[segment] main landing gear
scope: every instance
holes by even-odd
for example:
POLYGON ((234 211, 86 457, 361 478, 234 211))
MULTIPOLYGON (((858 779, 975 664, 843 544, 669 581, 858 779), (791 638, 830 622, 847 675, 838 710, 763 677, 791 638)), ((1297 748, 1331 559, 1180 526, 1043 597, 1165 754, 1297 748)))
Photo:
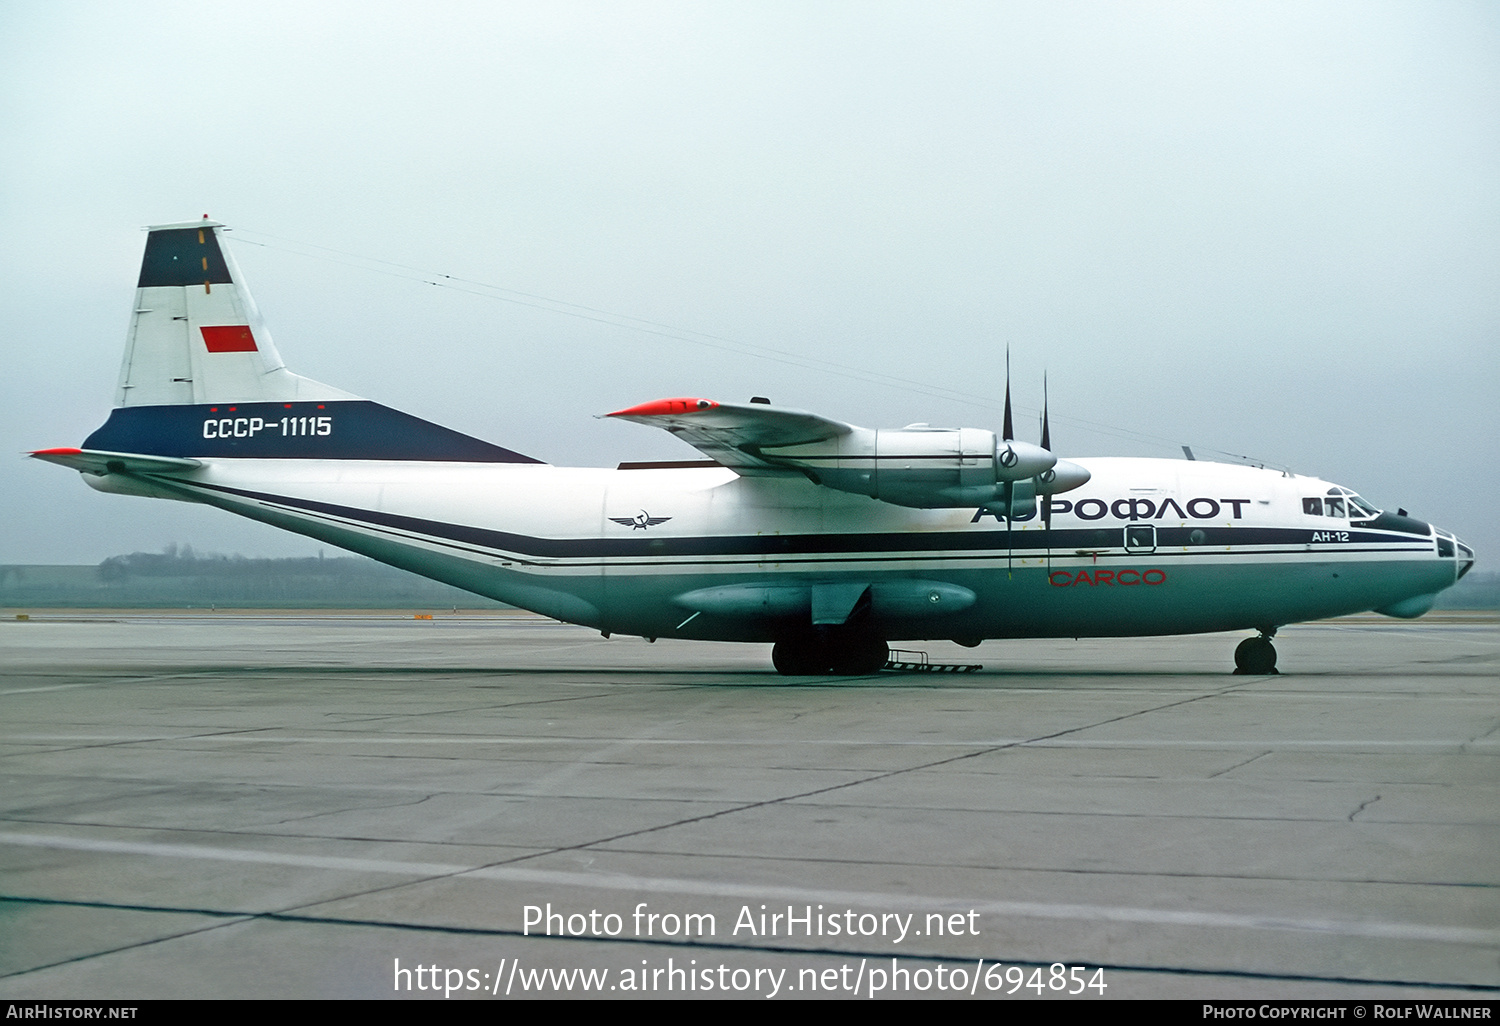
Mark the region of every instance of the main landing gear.
POLYGON ((1261 628, 1261 633, 1258 637, 1246 639, 1237 646, 1234 655, 1236 668, 1233 672, 1237 675, 1267 675, 1280 673, 1276 668, 1277 654, 1272 641, 1276 628, 1261 628))
POLYGON ((773 664, 780 674, 788 676, 861 676, 877 673, 889 659, 888 645, 883 638, 863 633, 819 632, 782 639, 774 644, 772 655, 773 664))

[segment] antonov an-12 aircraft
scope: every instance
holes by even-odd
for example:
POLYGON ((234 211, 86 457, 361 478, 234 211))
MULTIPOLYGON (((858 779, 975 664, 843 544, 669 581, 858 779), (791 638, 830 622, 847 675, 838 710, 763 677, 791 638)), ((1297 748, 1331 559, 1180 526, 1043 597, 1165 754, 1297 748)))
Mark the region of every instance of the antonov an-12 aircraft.
POLYGON ((773 643, 773 665, 787 675, 862 675, 883 668, 892 640, 947 639, 972 647, 985 639, 1157 635, 1254 629, 1235 651, 1237 673, 1275 673, 1274 633, 1280 625, 1370 610, 1398 617, 1417 617, 1473 565, 1473 551, 1450 534, 1400 512, 1380 511, 1349 489, 1314 477, 1204 461, 1126 458, 1057 459, 1044 415, 1039 447, 1014 438, 1007 390, 1003 430, 931 428, 867 429, 754 398, 744 405, 683 397, 646 402, 608 416, 666 429, 700 451, 700 459, 591 469, 556 467, 294 374, 285 368, 213 220, 150 227, 113 413, 79 448, 44 449, 30 455, 77 470, 100 491, 206 503, 486 596, 609 634, 773 643))

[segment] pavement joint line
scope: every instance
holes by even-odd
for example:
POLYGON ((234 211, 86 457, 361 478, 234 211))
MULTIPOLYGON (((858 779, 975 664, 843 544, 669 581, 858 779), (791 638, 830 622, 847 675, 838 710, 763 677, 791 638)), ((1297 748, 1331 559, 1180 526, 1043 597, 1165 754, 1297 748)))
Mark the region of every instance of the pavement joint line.
POLYGON ((1276 749, 1268 749, 1258 752, 1250 757, 1214 773, 1208 775, 1207 779, 1215 779, 1225 775, 1250 764, 1273 753, 1276 749))
MULTIPOLYGON (((927 911, 968 911, 1033 919, 1131 923, 1192 928, 1246 929, 1485 946, 1500 946, 1500 930, 1411 923, 1309 918, 1084 904, 1013 901, 969 901, 948 897, 818 889, 630 875, 538 869, 506 864, 472 867, 458 864, 279 853, 214 847, 0 832, 0 843, 54 849, 257 864, 422 877, 405 885, 462 877, 502 883, 567 886, 639 893, 671 893, 745 901, 758 899, 894 909, 905 908, 927 911)), ((304 909, 349 900, 360 895, 343 895, 298 906, 304 909)))
MULTIPOLYGON (((1217 873, 1115 868, 1101 869, 1041 865, 1009 864, 943 863, 940 868, 989 872, 1004 872, 1086 877, 1138 877, 1151 879, 1265 881, 1317 884, 1347 884, 1378 887, 1414 887, 1461 888, 1488 890, 1500 888, 1500 883, 1485 881, 1417 881, 1372 877, 1316 877, 1281 874, 1217 873)), ((830 857, 807 857, 792 859, 755 853, 672 852, 622 847, 595 847, 591 851, 656 859, 668 855, 686 858, 714 858, 729 862, 787 862, 835 865, 868 866, 865 860, 830 857)), ((904 868, 930 868, 935 864, 927 862, 886 860, 881 864, 904 868)))
POLYGON ((37 687, 12 689, 0 691, 0 697, 66 690, 107 685, 128 685, 189 678, 199 676, 198 671, 172 674, 156 674, 140 677, 105 677, 97 680, 55 685, 48 685, 37 687))
POLYGON ((1254 685, 1260 678, 1251 678, 1232 682, 1211 692, 1203 692, 1147 708, 1134 710, 1088 724, 1059 730, 1025 742, 980 747, 976 750, 906 767, 874 773, 861 779, 830 785, 799 793, 742 804, 736 807, 686 818, 673 823, 655 825, 585 842, 560 847, 544 852, 511 860, 516 863, 567 851, 573 851, 700 822, 754 809, 801 800, 922 770, 926 770, 1040 741, 1052 739, 1215 697, 1219 697, 1254 685))
POLYGON ((1351 748, 1469 751, 1475 747, 1500 749, 1499 727, 1473 739, 1421 739, 1405 741, 1366 739, 1250 739, 1239 740, 1199 739, 1162 740, 1158 739, 1081 740, 1050 737, 1038 739, 1014 738, 975 739, 968 741, 920 741, 893 739, 852 740, 845 738, 758 738, 754 739, 622 738, 572 736, 455 738, 449 737, 312 737, 256 736, 254 732, 270 728, 239 728, 200 734, 166 735, 0 735, 0 743, 23 744, 76 741, 131 743, 194 741, 218 741, 241 743, 411 745, 609 745, 628 741, 631 745, 783 747, 790 745, 858 747, 970 748, 981 747, 990 750, 1020 747, 1040 749, 1083 748, 1127 749, 1194 748, 1208 750, 1273 748, 1277 752, 1351 748))
MULTIPOLYGON (((1095 809, 976 808, 960 806, 926 804, 912 811, 944 813, 962 816, 984 814, 1018 817, 1075 817, 1093 820, 1192 821, 1213 823, 1323 825, 1352 821, 1347 817, 1231 814, 1180 814, 1165 812, 1106 811, 1095 809)), ((848 800, 815 802, 807 799, 821 797, 821 790, 808 795, 762 801, 668 823, 657 829, 687 825, 721 815, 785 802, 794 808, 817 809, 875 810, 889 807, 869 802, 848 800)), ((384 788, 384 792, 424 795, 423 800, 440 797, 482 797, 518 802, 544 796, 555 800, 600 801, 600 796, 556 794, 538 796, 535 792, 523 790, 475 792, 448 791, 433 793, 428 788, 415 787, 405 788, 384 788)), ((1359 825, 1374 828, 1418 827, 1429 829, 1494 828, 1494 822, 1485 820, 1441 821, 1414 819, 1361 820, 1359 825)), ((646 828, 611 838, 546 849, 495 863, 506 864, 596 847, 655 831, 646 828)), ((339 813, 410 806, 416 802, 387 802, 354 808, 325 811, 290 819, 267 822, 267 826, 322 818, 339 813)), ((633 799, 637 805, 701 805, 713 803, 703 799, 666 797, 633 799)), ((171 786, 167 781, 125 781, 159 793, 171 786)), ((324 835, 304 834, 289 836, 323 839, 324 835)), ((52 825, 79 826, 86 825, 64 821, 52 825)), ((7 817, 4 822, 31 822, 7 817)), ((852 786, 863 781, 852 781, 840 786, 852 786)), ((117 824, 86 824, 113 827, 117 824)), ((294 785, 277 785, 289 789, 294 785)))
MULTIPOLYGON (((1432 880, 1415 881, 1396 878, 1235 873, 1217 873, 1115 868, 1099 869, 1044 865, 977 863, 935 863, 924 861, 885 860, 884 864, 898 867, 993 872, 998 871, 1084 877, 1137 877, 1159 879, 1266 881, 1299 883, 1492 890, 1500 888, 1500 881, 1432 880)), ((751 853, 665 852, 649 849, 597 846, 590 851, 651 858, 667 856, 713 858, 729 862, 788 862, 788 858, 751 853)), ((39 828, 123 830, 139 829, 101 821, 65 821, 11 817, 2 822, 39 828)), ((356 835, 338 835, 285 832, 275 835, 279 840, 327 843, 391 843, 391 839, 356 835)), ((187 832, 194 836, 211 835, 237 839, 248 835, 246 831, 206 827, 191 828, 153 827, 154 833, 187 832)), ((430 840, 417 842, 403 841, 395 843, 458 848, 503 848, 507 845, 430 840)), ((867 860, 802 856, 789 861, 812 864, 867 866, 867 860)), ((487 862, 482 865, 498 865, 503 863, 487 862)))
MULTIPOLYGON (((11 973, 0 974, 0 979, 11 979, 64 966, 87 962, 113 954, 150 947, 159 944, 221 929, 228 925, 252 921, 255 916, 235 916, 231 922, 218 921, 168 935, 141 940, 98 951, 91 951, 43 965, 37 966, 11 973)), ((10 1000, 12 1008, 20 1002, 10 1000)), ((0 896, 0 900, 17 900, 0 896)), ((196 913, 212 917, 212 913, 196 913)))
MULTIPOLYGON (((885 779, 922 769, 929 769, 1017 746, 1013 744, 987 747, 914 766, 876 773, 861 779, 828 786, 797 794, 739 804, 725 809, 629 831, 590 841, 560 846, 533 854, 520 856, 494 863, 480 869, 519 868, 520 863, 565 852, 583 850, 590 847, 706 821, 728 815, 804 799, 849 787, 885 779)), ((1083 730, 1235 692, 1258 683, 1258 678, 1234 681, 1212 692, 1202 692, 1146 709, 1138 709, 1091 724, 1057 731, 1036 740, 1060 737, 1083 730)), ((370 892, 397 889, 398 885, 385 888, 375 888, 370 892)))

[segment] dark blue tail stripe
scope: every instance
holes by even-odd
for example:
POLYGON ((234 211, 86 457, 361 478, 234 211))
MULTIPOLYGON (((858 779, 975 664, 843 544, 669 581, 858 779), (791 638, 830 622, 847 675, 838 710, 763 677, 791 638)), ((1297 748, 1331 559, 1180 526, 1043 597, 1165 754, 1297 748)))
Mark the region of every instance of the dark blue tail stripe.
POLYGON ((157 456, 310 459, 337 459, 537 464, 537 460, 367 400, 345 401, 120 407, 83 444, 88 449, 157 456))

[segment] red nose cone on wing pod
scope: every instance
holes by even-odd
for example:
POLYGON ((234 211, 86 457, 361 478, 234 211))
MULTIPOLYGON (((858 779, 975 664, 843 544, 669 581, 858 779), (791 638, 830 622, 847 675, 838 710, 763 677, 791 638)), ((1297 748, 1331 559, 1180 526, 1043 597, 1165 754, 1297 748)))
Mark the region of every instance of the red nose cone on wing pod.
POLYGON ((700 398, 668 398, 643 403, 636 406, 606 414, 611 417, 646 417, 676 415, 711 409, 719 406, 717 402, 700 398))

